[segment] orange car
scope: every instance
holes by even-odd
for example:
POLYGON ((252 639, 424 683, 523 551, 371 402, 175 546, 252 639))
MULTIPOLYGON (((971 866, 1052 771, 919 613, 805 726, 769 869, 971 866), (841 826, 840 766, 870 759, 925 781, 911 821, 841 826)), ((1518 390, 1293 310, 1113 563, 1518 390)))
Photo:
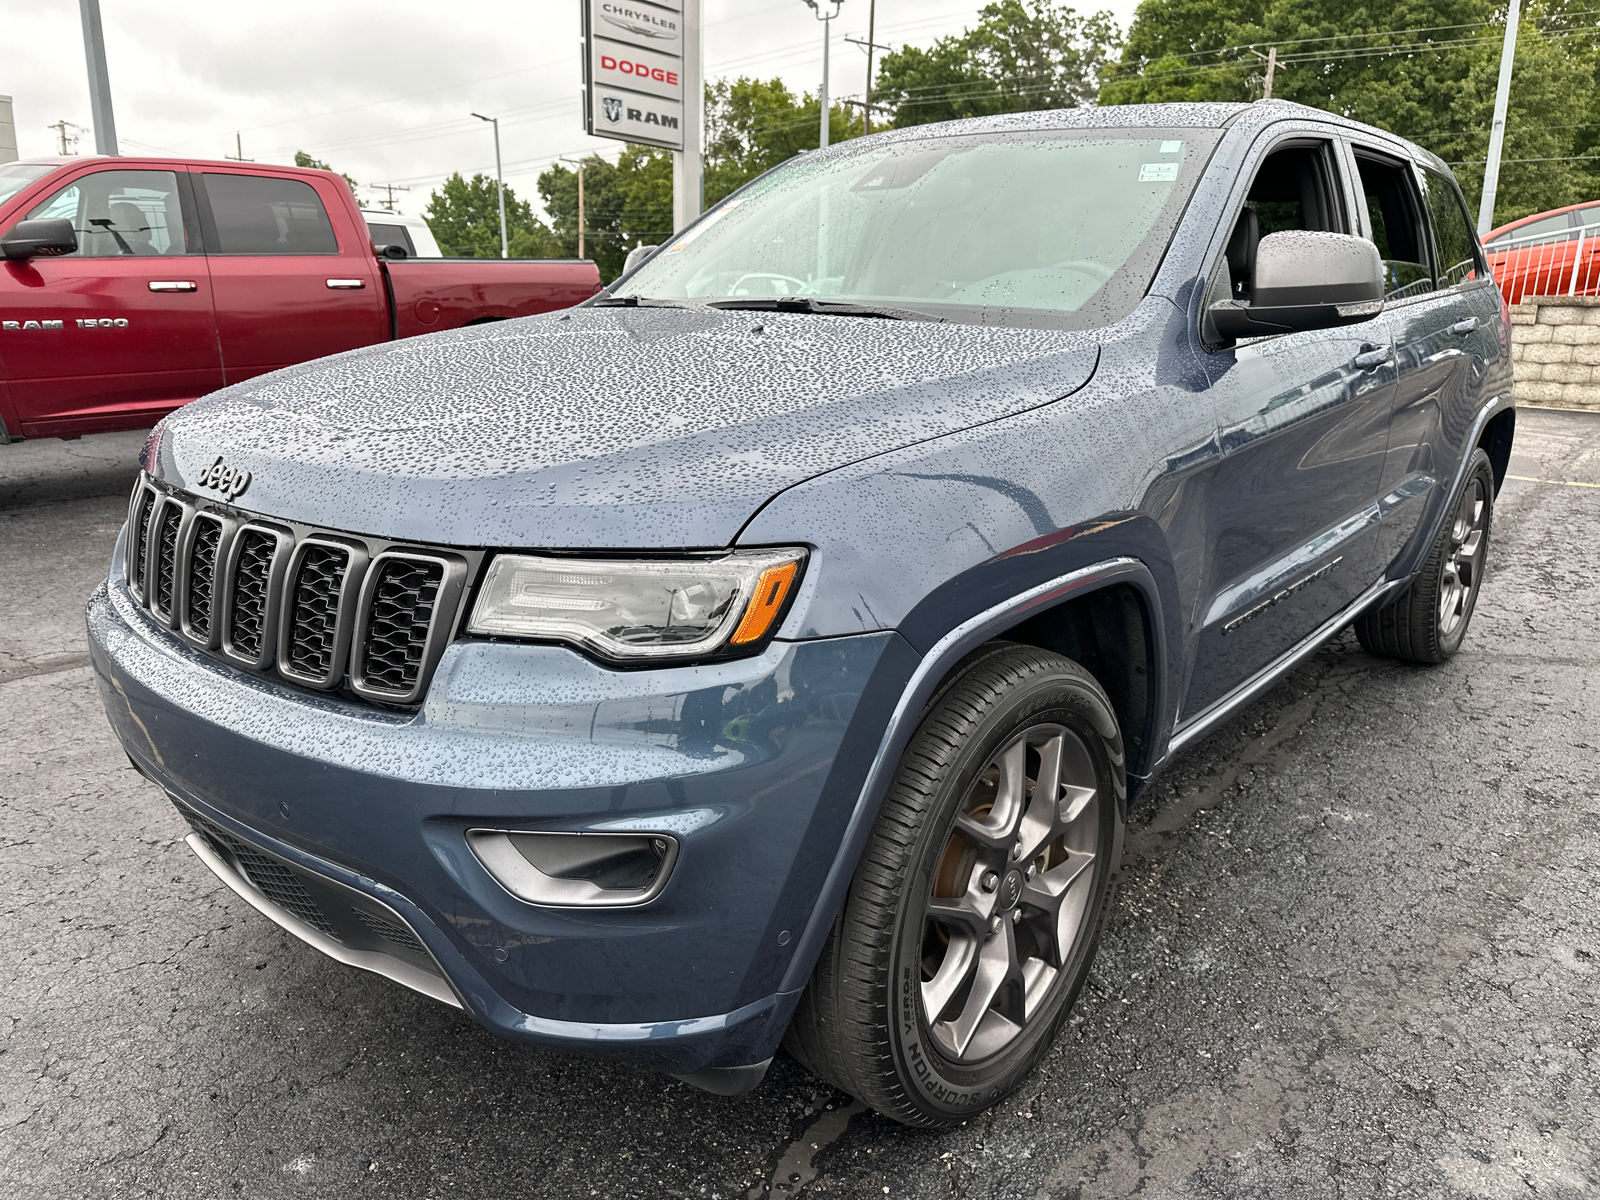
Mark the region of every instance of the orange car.
POLYGON ((1600 295, 1600 204, 1589 202, 1535 214, 1493 229, 1483 240, 1492 273, 1509 305, 1535 295, 1600 295))

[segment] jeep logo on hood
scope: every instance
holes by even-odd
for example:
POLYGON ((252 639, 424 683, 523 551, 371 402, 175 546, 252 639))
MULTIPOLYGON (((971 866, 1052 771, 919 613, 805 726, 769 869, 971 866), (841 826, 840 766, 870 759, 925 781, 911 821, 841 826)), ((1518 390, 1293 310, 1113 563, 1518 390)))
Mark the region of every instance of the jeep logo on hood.
POLYGON ((234 500, 246 490, 251 480, 251 473, 247 470, 237 470, 224 464, 223 456, 219 455, 195 480, 195 486, 215 489, 227 500, 234 500))

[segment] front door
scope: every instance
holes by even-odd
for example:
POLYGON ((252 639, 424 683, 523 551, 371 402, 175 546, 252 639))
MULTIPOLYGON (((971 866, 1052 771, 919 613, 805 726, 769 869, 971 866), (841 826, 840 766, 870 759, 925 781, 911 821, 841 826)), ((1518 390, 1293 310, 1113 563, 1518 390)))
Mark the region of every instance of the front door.
POLYGON ((323 195, 306 179, 266 174, 208 172, 198 175, 225 375, 230 384, 288 365, 379 342, 388 338, 387 302, 365 227, 353 231, 345 218, 336 229, 323 195))
MULTIPOLYGON (((1258 339, 1207 357, 1215 379, 1211 389, 1222 456, 1210 480, 1207 517, 1211 551, 1195 627, 1195 657, 1182 716, 1200 714, 1333 617, 1381 576, 1377 541, 1379 488, 1395 377, 1388 331, 1381 317, 1359 325, 1258 339)), ((1256 239, 1290 229, 1355 232, 1348 210, 1350 198, 1334 147, 1315 138, 1279 144, 1259 165, 1229 242, 1233 295, 1248 299, 1256 239)))
POLYGON ((182 171, 111 169, 80 174, 28 213, 28 218, 64 218, 72 221, 79 242, 76 254, 4 262, 0 293, 0 356, 22 436, 145 427, 179 405, 223 385, 209 275, 182 171))

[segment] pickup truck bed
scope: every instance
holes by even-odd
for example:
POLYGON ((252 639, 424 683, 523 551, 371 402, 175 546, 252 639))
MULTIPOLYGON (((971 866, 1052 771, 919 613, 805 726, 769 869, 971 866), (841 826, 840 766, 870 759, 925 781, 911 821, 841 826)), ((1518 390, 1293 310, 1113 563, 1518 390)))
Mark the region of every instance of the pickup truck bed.
POLYGON ((362 213, 344 180, 330 171, 167 158, 57 158, 0 165, 0 409, 0 444, 15 437, 74 437, 83 433, 147 427, 173 409, 218 388, 293 364, 374 343, 572 306, 600 290, 598 268, 586 260, 379 259, 362 213), (54 244, 23 244, 18 224, 57 231, 54 244))

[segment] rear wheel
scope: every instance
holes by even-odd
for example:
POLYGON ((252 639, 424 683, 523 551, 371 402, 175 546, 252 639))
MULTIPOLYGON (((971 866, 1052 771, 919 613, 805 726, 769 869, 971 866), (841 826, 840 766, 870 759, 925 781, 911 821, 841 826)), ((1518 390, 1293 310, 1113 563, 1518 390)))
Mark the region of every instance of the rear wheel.
POLYGON ((1491 530, 1495 495, 1493 469, 1487 454, 1480 448, 1473 451, 1461 494, 1438 536, 1421 571, 1403 594, 1388 604, 1364 614, 1354 625, 1358 640, 1369 653, 1427 664, 1442 663, 1458 650, 1473 613, 1482 582, 1491 530))
POLYGON ((1121 737, 1110 703, 1094 678, 1071 660, 1029 647, 998 646, 973 657, 929 707, 900 764, 842 911, 785 1040, 792 1053, 836 1085, 907 1125, 953 1124, 998 1102, 1015 1089, 1048 1050, 1086 977, 1114 889, 1124 824, 1125 778, 1121 737))

